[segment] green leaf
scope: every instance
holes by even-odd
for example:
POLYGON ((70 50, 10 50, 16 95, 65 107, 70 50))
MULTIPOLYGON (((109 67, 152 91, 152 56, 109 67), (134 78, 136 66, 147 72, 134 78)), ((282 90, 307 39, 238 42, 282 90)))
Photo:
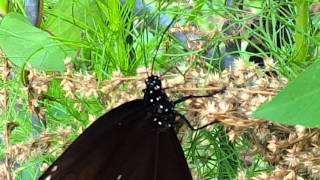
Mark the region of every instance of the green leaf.
MULTIPOLYGON (((81 33, 85 33, 85 31, 89 29, 91 30, 95 30, 94 26, 101 18, 99 17, 98 8, 94 0, 80 0, 76 1, 64 0, 59 0, 53 9, 48 12, 48 17, 47 21, 43 24, 43 28, 50 31, 56 36, 62 39, 65 39, 69 41, 73 41, 73 43, 77 43, 81 42, 81 33)), ((104 23, 103 21, 98 23, 104 23)))
MULTIPOLYGON (((75 21, 73 15, 73 10, 75 2, 74 1, 66 0, 60 0, 55 6, 53 10, 51 10, 53 11, 48 13, 48 20, 43 24, 43 28, 48 30, 54 34, 56 36, 73 41, 80 41, 80 32, 81 34, 80 28, 73 24, 75 21)), ((74 13, 78 14, 78 11, 74 11, 74 13)))
POLYGON ((284 89, 268 103, 264 104, 260 107, 253 113, 253 117, 260 118, 268 120, 279 123, 290 125, 302 125, 306 127, 320 127, 320 62, 318 61, 305 70, 298 78, 293 81, 284 89))
POLYGON ((33 67, 39 70, 48 71, 64 71, 64 65, 63 61, 66 56, 71 56, 75 54, 75 51, 62 44, 61 42, 55 40, 46 32, 33 26, 25 17, 17 13, 9 13, 3 20, 0 25, 0 46, 8 58, 16 65, 20 67, 26 63, 30 63, 33 67))

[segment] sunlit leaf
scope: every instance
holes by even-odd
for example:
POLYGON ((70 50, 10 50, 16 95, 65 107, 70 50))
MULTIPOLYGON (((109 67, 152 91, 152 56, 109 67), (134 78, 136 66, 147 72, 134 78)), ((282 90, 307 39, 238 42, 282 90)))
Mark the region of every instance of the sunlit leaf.
POLYGON ((253 115, 254 117, 268 120, 279 123, 291 125, 302 125, 306 127, 320 127, 320 62, 316 62, 304 71, 298 78, 293 81, 284 89, 276 96, 269 102, 263 105, 254 112, 253 115))

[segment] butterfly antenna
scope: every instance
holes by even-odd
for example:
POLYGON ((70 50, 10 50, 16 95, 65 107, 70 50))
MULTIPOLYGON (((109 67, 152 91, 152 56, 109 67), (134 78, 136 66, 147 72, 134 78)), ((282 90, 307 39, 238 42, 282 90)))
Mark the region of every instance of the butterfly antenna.
POLYGON ((178 16, 175 16, 168 26, 166 28, 162 33, 162 35, 161 35, 159 43, 157 45, 156 49, 155 54, 152 60, 151 72, 153 71, 154 65, 155 60, 160 47, 162 41, 164 37, 164 36, 170 28, 175 21, 176 21, 177 17, 178 16))
MULTIPOLYGON (((148 22, 146 22, 148 18, 145 16, 147 16, 146 13, 143 17, 143 21, 144 20, 141 26, 140 31, 141 33, 142 31, 141 42, 141 50, 143 55, 143 59, 146 69, 148 66, 146 52, 146 47, 145 43, 148 42, 148 33, 146 33, 146 36, 145 33, 146 32, 148 32, 148 22)), ((147 76, 149 76, 149 74, 148 70, 146 70, 147 76)))
MULTIPOLYGON (((142 30, 143 32, 142 47, 143 55, 145 67, 148 67, 147 59, 146 54, 146 49, 145 42, 148 42, 148 35, 147 33, 146 38, 145 40, 144 30, 142 30)), ((148 28, 146 24, 143 26, 145 26, 146 32, 148 32, 147 30, 148 28)), ((149 74, 148 69, 146 72, 148 77, 149 77, 149 74)))

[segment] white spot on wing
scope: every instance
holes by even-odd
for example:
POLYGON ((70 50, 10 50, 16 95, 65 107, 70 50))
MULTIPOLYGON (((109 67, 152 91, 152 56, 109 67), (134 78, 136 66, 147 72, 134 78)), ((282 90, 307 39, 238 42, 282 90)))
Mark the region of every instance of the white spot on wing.
POLYGON ((52 176, 50 175, 49 175, 43 180, 51 180, 52 176))
POLYGON ((51 172, 55 172, 58 168, 58 166, 56 165, 52 167, 54 168, 51 169, 51 172))
POLYGON ((118 175, 117 180, 121 180, 122 179, 122 175, 120 175, 122 174, 118 175))

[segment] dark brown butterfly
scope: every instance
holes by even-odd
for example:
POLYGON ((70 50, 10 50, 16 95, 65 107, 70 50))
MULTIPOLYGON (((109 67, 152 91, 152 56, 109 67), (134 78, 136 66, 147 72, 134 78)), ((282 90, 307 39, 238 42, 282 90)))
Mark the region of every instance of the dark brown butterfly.
MULTIPOLYGON (((131 101, 111 110, 99 118, 80 135, 50 167, 40 176, 39 180, 97 180, 101 179, 106 180, 193 180, 183 151, 175 131, 175 121, 176 117, 182 118, 188 125, 191 129, 195 130, 183 115, 179 114, 175 109, 175 105, 190 98, 212 96, 213 94, 202 96, 188 96, 175 101, 170 101, 162 86, 159 76, 151 75, 146 80, 146 87, 144 91, 144 98, 131 101)), ((167 31, 174 21, 165 29, 164 33, 167 31)), ((155 53, 156 55, 160 45, 159 43, 155 53)), ((208 125, 198 128, 199 129, 206 127, 208 125)), ((163 35, 159 41, 162 41, 163 35)), ((217 92, 223 92, 223 89, 217 92)))
POLYGON ((110 180, 191 180, 192 178, 182 149, 177 137, 175 130, 175 120, 177 116, 184 117, 174 109, 176 103, 178 103, 194 96, 189 96, 174 102, 170 101, 164 90, 162 89, 160 77, 152 75, 146 81, 146 88, 144 91, 144 98, 131 101, 124 104, 108 112, 98 119, 79 136, 67 149, 42 175, 38 180, 72 180, 70 179, 81 180, 101 179, 110 180))

